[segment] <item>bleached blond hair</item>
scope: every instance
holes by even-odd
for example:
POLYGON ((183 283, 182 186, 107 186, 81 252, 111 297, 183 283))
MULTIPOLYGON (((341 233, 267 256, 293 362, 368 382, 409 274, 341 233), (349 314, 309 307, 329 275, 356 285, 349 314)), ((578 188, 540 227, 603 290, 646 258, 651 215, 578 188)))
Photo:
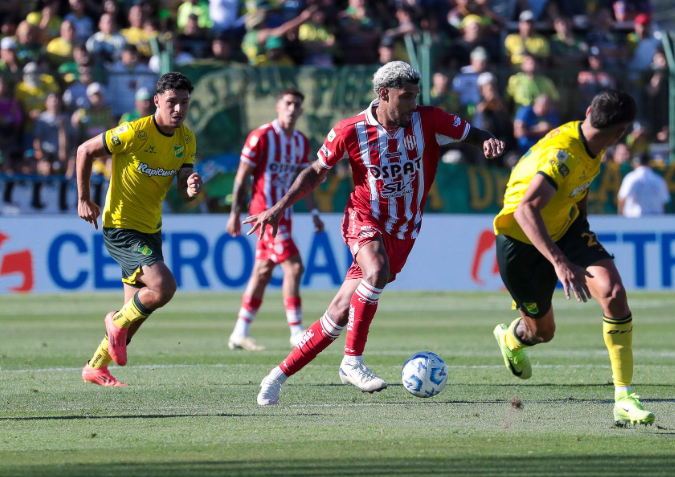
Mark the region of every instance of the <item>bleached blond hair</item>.
POLYGON ((379 96, 379 90, 383 88, 392 89, 402 89, 405 82, 409 82, 414 84, 418 84, 421 78, 421 73, 413 68, 410 64, 402 61, 392 61, 384 65, 377 70, 373 77, 373 91, 379 96))

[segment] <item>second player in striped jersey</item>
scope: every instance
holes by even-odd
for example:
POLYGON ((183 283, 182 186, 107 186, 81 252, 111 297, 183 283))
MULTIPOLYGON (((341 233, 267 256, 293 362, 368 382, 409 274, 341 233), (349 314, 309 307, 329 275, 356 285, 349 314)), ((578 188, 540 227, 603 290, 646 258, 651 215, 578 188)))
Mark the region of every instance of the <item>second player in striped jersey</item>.
POLYGON ((264 378, 258 398, 259 405, 277 404, 281 386, 288 377, 299 371, 339 336, 343 328, 347 327, 345 354, 339 369, 340 381, 352 384, 364 392, 376 392, 388 387, 386 383, 365 366, 363 356, 370 325, 376 311, 383 288, 401 271, 419 234, 425 201, 436 174, 441 146, 453 142, 463 141, 482 148, 487 159, 501 155, 504 145, 489 132, 474 128, 460 118, 433 107, 419 107, 416 102, 421 74, 405 62, 388 62, 375 73, 372 84, 377 97, 361 114, 340 122, 331 130, 318 154, 318 160, 303 171, 285 196, 269 210, 248 218, 244 223, 254 223, 251 233, 260 227, 262 235, 269 224, 275 234, 285 210, 316 187, 339 160, 348 158, 352 169, 355 188, 348 203, 343 220, 342 235, 354 258, 343 284, 324 315, 306 331, 300 343, 283 362, 264 378))
MULTIPOLYGON (((278 118, 250 133, 243 148, 234 186, 232 211, 227 226, 227 232, 234 237, 241 233, 240 213, 246 199, 246 185, 253 176, 252 196, 250 214, 258 214, 271 207, 283 197, 300 171, 309 165, 309 141, 300 131, 295 130, 295 125, 302 112, 303 95, 298 89, 291 88, 281 91, 276 107, 278 118)), ((303 267, 299 252, 292 238, 291 208, 287 208, 280 220, 278 233, 274 237, 271 230, 262 235, 257 245, 254 268, 243 297, 235 328, 228 342, 230 349, 238 348, 253 351, 265 349, 249 337, 249 326, 254 319, 261 304, 265 289, 271 279, 274 268, 278 264, 282 267, 284 274, 282 289, 287 320, 291 331, 290 341, 292 346, 299 342, 303 334, 301 301, 299 290, 303 267)), ((318 215, 313 193, 305 197, 306 204, 313 216, 315 232, 322 232, 324 226, 318 215)))

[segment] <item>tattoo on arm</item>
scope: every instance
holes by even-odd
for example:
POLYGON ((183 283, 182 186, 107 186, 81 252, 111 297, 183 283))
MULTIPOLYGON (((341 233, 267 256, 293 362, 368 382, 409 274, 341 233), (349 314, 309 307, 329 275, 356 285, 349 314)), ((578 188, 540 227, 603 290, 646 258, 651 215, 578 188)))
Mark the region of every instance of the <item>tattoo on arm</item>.
POLYGON ((327 169, 324 168, 316 161, 301 172, 291 186, 287 193, 277 205, 285 209, 289 207, 306 196, 319 185, 327 173, 327 169))
POLYGON ((235 178, 233 189, 233 196, 231 212, 232 214, 239 215, 244 205, 247 193, 247 187, 246 183, 241 182, 235 178))

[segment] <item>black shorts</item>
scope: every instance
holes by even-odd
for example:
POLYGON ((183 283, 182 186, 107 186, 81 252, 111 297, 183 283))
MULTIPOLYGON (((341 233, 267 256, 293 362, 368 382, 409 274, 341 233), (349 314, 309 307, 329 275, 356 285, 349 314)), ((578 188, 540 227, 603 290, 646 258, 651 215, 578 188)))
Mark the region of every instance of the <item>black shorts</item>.
MULTIPOLYGON (((551 307, 551 301, 558 279, 553 266, 533 245, 524 243, 505 235, 497 235, 496 239, 497 255, 501 278, 513 298, 516 308, 533 318, 540 318, 546 315, 551 307)), ((574 222, 562 238, 555 243, 567 258, 575 265, 585 268, 603 259, 613 258, 598 241, 596 234, 590 231, 588 221, 579 217, 574 222)))
POLYGON ((104 243, 110 255, 122 267, 122 281, 126 284, 136 288, 142 288, 147 285, 138 280, 142 266, 149 266, 159 261, 163 261, 161 231, 152 234, 144 233, 131 229, 103 228, 104 243))

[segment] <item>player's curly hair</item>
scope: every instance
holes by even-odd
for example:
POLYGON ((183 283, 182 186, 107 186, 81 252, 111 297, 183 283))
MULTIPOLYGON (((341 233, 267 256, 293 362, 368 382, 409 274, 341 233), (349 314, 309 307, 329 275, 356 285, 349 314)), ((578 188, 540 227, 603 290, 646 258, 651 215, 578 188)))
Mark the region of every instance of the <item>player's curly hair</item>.
POLYGON ((402 89, 405 82, 418 84, 421 78, 421 73, 413 68, 408 63, 401 61, 393 61, 384 65, 377 70, 373 77, 373 89, 376 94, 379 94, 379 90, 383 88, 392 89, 402 89))
POLYGON ((181 90, 186 90, 191 94, 194 88, 190 80, 182 74, 177 72, 170 72, 161 76, 158 81, 156 87, 156 94, 159 95, 167 91, 174 90, 174 91, 181 90))
POLYGON ((626 124, 634 121, 637 114, 637 105, 634 99, 626 92, 616 90, 608 89, 597 94, 593 99, 591 104, 590 121, 592 127, 599 129, 604 129, 626 124))

